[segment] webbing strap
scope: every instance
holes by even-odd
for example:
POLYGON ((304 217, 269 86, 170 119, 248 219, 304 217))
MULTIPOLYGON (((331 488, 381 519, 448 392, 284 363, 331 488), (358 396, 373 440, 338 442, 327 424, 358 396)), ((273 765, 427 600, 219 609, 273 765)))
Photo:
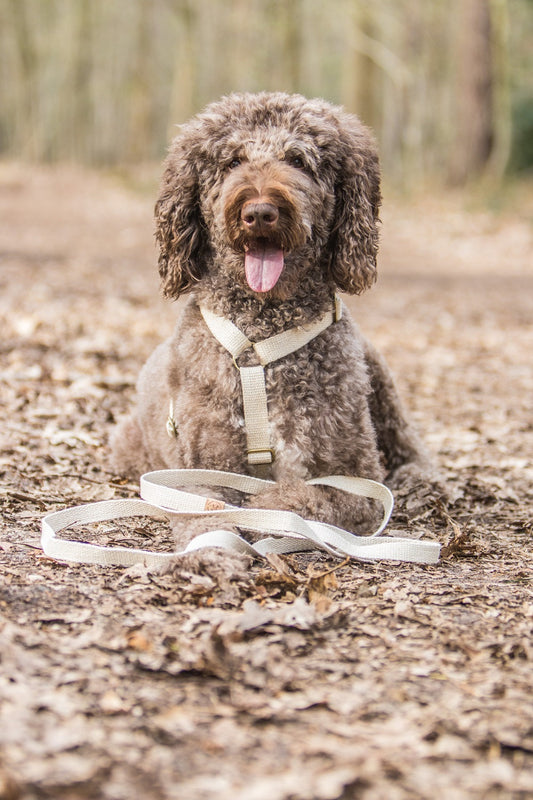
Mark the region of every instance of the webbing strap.
POLYGON ((342 312, 340 300, 335 297, 335 310, 326 312, 318 319, 310 324, 289 329, 266 339, 254 343, 250 341, 241 330, 228 319, 217 315, 204 307, 199 308, 206 324, 212 334, 219 342, 236 359, 247 349, 253 348, 258 356, 261 364, 265 366, 301 348, 325 330, 335 321, 339 320, 342 312))
POLYGON ((274 482, 237 474, 206 470, 163 470, 143 475, 141 479, 141 499, 103 501, 50 513, 42 521, 41 545, 45 554, 60 560, 107 565, 130 566, 137 563, 155 566, 195 550, 206 547, 219 547, 257 557, 269 552, 284 553, 315 549, 323 550, 337 556, 370 561, 385 559, 431 564, 438 562, 440 546, 437 542, 393 537, 379 537, 388 522, 393 506, 393 496, 386 486, 370 480, 340 476, 311 479, 308 484, 330 486, 349 493, 378 500, 383 506, 383 518, 377 530, 369 536, 358 536, 332 525, 304 519, 293 512, 237 507, 184 490, 184 487, 201 486, 232 488, 248 494, 255 494, 274 482), (217 521, 268 535, 253 545, 233 532, 223 529, 207 532, 196 537, 180 553, 163 553, 120 547, 107 547, 59 538, 57 534, 74 524, 84 524, 130 516, 150 516, 160 519, 170 519, 180 514, 217 521))
POLYGON ((229 351, 233 358, 237 358, 246 350, 253 346, 252 342, 228 319, 215 314, 204 307, 200 307, 201 314, 206 324, 214 337, 229 351))
POLYGON ((259 465, 273 462, 273 453, 271 446, 269 428, 267 397, 264 368, 260 366, 255 367, 243 367, 239 368, 242 391, 244 416, 247 441, 247 447, 248 463, 252 465, 259 465))

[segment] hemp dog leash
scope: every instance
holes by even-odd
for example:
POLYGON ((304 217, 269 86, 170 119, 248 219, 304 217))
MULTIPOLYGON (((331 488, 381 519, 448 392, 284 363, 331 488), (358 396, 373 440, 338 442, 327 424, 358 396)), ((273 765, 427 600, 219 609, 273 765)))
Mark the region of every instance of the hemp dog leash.
POLYGON ((239 507, 183 490, 183 487, 200 486, 232 488, 247 494, 254 494, 275 482, 238 474, 209 470, 161 470, 143 475, 141 479, 141 499, 130 499, 103 501, 50 513, 43 518, 41 544, 45 555, 60 560, 104 565, 131 566, 140 562, 150 566, 161 565, 176 557, 206 547, 221 547, 229 551, 263 557, 269 552, 284 553, 318 549, 336 556, 372 561, 383 559, 429 564, 437 563, 441 546, 437 542, 395 537, 380 537, 392 513, 393 497, 387 486, 367 479, 335 476, 309 480, 308 484, 328 486, 350 493, 379 501, 383 507, 383 517, 378 529, 369 536, 358 536, 332 525, 304 519, 293 512, 239 507), (85 524, 134 516, 147 516, 168 520, 179 515, 216 520, 268 535, 253 545, 229 530, 221 529, 198 535, 179 553, 163 553, 123 547, 108 547, 60 538, 56 535, 74 524, 85 524))

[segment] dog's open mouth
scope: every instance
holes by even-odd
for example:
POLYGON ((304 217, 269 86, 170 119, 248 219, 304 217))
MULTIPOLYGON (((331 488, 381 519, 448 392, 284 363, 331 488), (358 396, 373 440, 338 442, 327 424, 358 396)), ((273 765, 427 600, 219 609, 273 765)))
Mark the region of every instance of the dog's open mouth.
POLYGON ((258 238, 247 246, 245 252, 245 272, 248 285, 253 291, 262 293, 270 291, 278 282, 284 267, 284 250, 267 239, 258 238))

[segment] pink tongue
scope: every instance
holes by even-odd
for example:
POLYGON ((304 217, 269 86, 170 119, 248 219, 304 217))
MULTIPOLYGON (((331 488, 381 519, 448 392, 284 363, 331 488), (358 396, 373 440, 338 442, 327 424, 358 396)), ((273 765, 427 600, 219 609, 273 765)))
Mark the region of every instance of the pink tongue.
POLYGON ((278 281, 284 266, 284 257, 283 250, 272 247, 265 246, 265 247, 247 251, 245 255, 245 270, 247 281, 251 289, 256 292, 266 292, 272 289, 278 281))

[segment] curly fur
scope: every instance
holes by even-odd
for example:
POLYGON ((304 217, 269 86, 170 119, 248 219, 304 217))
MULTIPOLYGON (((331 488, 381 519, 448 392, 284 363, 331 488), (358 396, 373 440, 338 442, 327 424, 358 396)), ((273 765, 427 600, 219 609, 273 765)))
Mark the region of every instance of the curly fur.
MULTIPOLYGON (((160 468, 207 468, 253 473, 247 462, 240 379, 230 356, 209 333, 199 311, 200 304, 231 320, 252 340, 256 341, 316 319, 331 307, 334 292, 361 293, 375 281, 380 197, 379 159, 370 133, 356 117, 321 100, 308 100, 295 94, 235 94, 214 103, 183 127, 169 150, 156 209, 156 237, 160 248, 159 267, 164 295, 174 299, 187 292, 191 295, 173 336, 157 348, 140 374, 136 412, 123 423, 114 438, 115 467, 129 474, 160 468), (284 251, 284 267, 278 282, 266 292, 253 291, 245 275, 245 252, 254 240, 272 242, 284 251), (258 202, 273 210, 272 218, 247 227, 244 208, 258 202), (169 398, 173 398, 178 437, 170 440, 165 429, 169 398)), ((428 468, 427 456, 403 414, 386 365, 344 313, 343 318, 302 349, 269 366, 266 371, 271 437, 277 455, 270 472, 279 485, 252 499, 254 506, 286 508, 357 531, 370 522, 375 512, 369 500, 340 498, 333 490, 308 486, 304 480, 328 474, 356 475, 395 484, 428 468)), ((180 533, 180 546, 191 536, 190 528, 180 533)))

